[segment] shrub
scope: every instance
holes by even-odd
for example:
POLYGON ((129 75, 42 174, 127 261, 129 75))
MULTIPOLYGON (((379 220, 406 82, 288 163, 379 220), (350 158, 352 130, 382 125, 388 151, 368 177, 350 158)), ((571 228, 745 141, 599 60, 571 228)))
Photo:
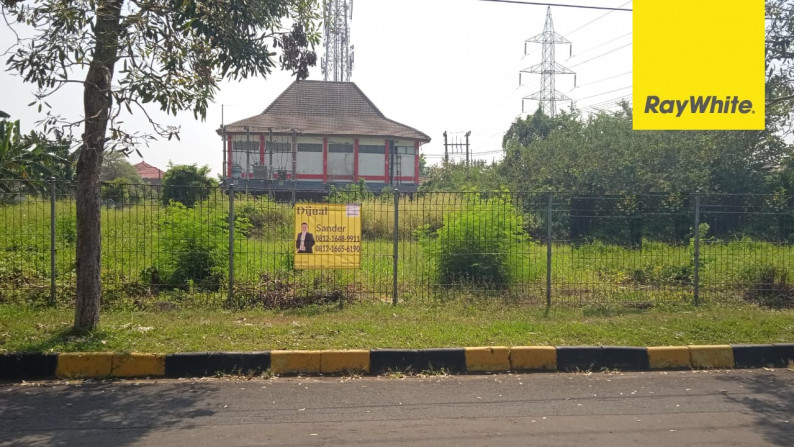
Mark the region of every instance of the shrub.
POLYGON ((599 274, 601 278, 608 281, 617 279, 618 283, 629 283, 631 282, 643 285, 664 286, 691 285, 693 276, 693 264, 669 264, 655 263, 646 265, 645 267, 628 270, 618 269, 616 271, 600 269, 599 274))
POLYGON ((360 203, 364 201, 373 199, 375 196, 373 192, 368 188, 364 179, 359 179, 358 183, 349 184, 342 188, 338 188, 334 185, 331 186, 329 193, 324 199, 329 203, 360 203))
POLYGON ((75 215, 68 215, 66 216, 58 216, 56 222, 56 235, 58 239, 67 244, 72 244, 76 243, 77 232, 76 217, 75 215))
POLYGON ((293 211, 287 205, 277 204, 271 199, 265 196, 254 201, 247 201, 242 203, 239 207, 235 204, 235 223, 240 222, 242 218, 246 220, 247 226, 246 236, 256 237, 271 236, 291 237, 293 220, 293 211))
POLYGON ((162 201, 167 206, 171 201, 178 202, 189 208, 199 201, 206 200, 217 185, 216 181, 209 177, 210 169, 207 165, 199 168, 195 164, 191 165, 171 165, 163 177, 162 201))
POLYGON ((228 305, 238 308, 247 308, 262 307, 268 309, 292 309, 331 305, 341 308, 347 303, 355 302, 354 294, 357 286, 353 284, 340 284, 335 276, 325 273, 304 276, 293 272, 272 276, 266 273, 261 274, 258 281, 254 283, 238 283, 235 288, 234 299, 228 305))
MULTIPOLYGON (((227 274, 228 256, 228 237, 229 233, 227 221, 228 214, 211 209, 206 210, 201 207, 189 209, 177 202, 172 202, 167 211, 161 235, 163 243, 162 256, 157 266, 147 268, 142 274, 150 276, 152 272, 158 272, 158 276, 164 280, 166 286, 186 290, 194 286, 200 290, 215 291, 219 290, 227 274)), ((243 220, 235 226, 235 231, 241 238, 243 232, 247 230, 247 223, 243 220)))
POLYGON ((507 286, 512 281, 510 253, 515 245, 527 242, 529 238, 524 231, 522 216, 508 200, 497 194, 486 200, 478 194, 472 194, 458 207, 443 215, 443 226, 434 233, 426 233, 428 227, 421 228, 415 233, 426 248, 435 270, 435 275, 441 284, 487 284, 499 288, 507 286))
POLYGON ((765 307, 769 307, 778 309, 794 307, 794 286, 788 284, 788 280, 789 272, 788 268, 780 267, 766 263, 761 263, 748 266, 741 272, 741 285, 744 289, 743 296, 746 301, 753 302, 765 307))
POLYGON ((102 198, 115 206, 117 208, 133 205, 138 203, 142 200, 143 193, 142 189, 143 185, 139 183, 130 183, 129 179, 121 178, 117 178, 113 180, 102 184, 102 198))

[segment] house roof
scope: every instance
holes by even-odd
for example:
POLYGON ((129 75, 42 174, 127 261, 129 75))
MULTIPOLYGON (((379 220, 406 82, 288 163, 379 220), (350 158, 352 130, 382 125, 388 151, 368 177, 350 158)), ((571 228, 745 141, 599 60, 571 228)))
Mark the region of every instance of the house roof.
POLYGON ((142 161, 139 163, 134 165, 134 167, 141 178, 146 179, 157 179, 162 178, 165 172, 156 167, 142 161))
POLYGON ((260 114, 255 116, 226 125, 226 132, 268 132, 271 128, 273 132, 284 133, 294 130, 301 134, 391 137, 415 139, 424 142, 430 142, 429 136, 413 128, 387 118, 354 83, 345 82, 303 81, 294 82, 260 114))

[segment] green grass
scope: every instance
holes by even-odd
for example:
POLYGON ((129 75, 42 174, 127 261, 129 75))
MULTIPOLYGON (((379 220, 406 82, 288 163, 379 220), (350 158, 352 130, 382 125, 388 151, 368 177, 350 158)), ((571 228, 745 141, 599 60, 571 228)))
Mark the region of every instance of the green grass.
POLYGON ((478 300, 457 299, 444 302, 405 303, 395 307, 378 302, 357 303, 341 309, 335 306, 312 307, 293 311, 180 309, 169 311, 145 311, 112 310, 103 312, 99 329, 87 335, 74 335, 69 332, 74 317, 72 309, 45 309, 19 305, 0 305, 0 352, 132 351, 137 352, 242 351, 284 349, 324 349, 425 348, 478 346, 561 345, 604 345, 639 346, 747 343, 794 343, 794 310, 766 310, 749 304, 692 306, 688 305, 661 305, 646 309, 620 305, 552 308, 478 300))
MULTIPOLYGON (((583 245, 554 244, 552 265, 553 302, 583 305, 608 302, 692 302, 692 249, 688 246, 675 246, 646 240, 641 248, 631 249, 597 242, 583 245)), ((102 248, 104 299, 111 305, 142 299, 139 293, 148 286, 142 276, 143 270, 164 263, 166 240, 184 235, 167 224, 168 210, 158 202, 145 201, 126 208, 102 208, 103 242, 102 248)), ((49 203, 45 200, 33 200, 17 204, 0 206, 0 226, 5 232, 0 240, 0 302, 32 303, 45 301, 49 290, 49 203)), ((262 275, 289 275, 293 238, 290 206, 248 197, 235 199, 238 216, 248 215, 261 226, 235 241, 235 283, 249 289, 261 283, 262 275)), ((700 252, 700 277, 701 299, 714 302, 734 302, 749 286, 743 283, 743 273, 758 265, 772 265, 794 276, 794 246, 740 239, 721 241, 704 240, 700 252)), ((399 284, 401 296, 442 298, 450 293, 460 293, 460 289, 435 284, 430 272, 434 270, 424 248, 410 233, 421 225, 440 226, 443 213, 458 210, 461 200, 448 193, 428 199, 404 200, 400 211, 399 284)), ((389 237, 394 216, 389 203, 372 199, 364 204, 364 241, 362 245, 362 270, 334 273, 332 282, 322 287, 354 287, 360 297, 386 298, 391 289, 392 243, 389 237)), ((545 301, 546 246, 537 242, 526 242, 513 246, 509 254, 511 285, 495 292, 530 302, 545 301)), ((64 306, 73 294, 75 277, 75 224, 73 203, 60 199, 56 207, 58 293, 64 306)), ((228 200, 219 195, 215 200, 197 205, 184 217, 225 248, 227 243, 219 232, 224 230, 197 221, 218 222, 228 213, 228 200)), ((202 303, 216 305, 227 296, 224 280, 220 290, 213 292, 190 290, 187 294, 202 303)), ((312 286, 315 274, 305 272, 291 277, 306 289, 312 286)), ((160 296, 143 299, 182 301, 186 293, 165 291, 160 296)), ((466 293, 481 294, 494 292, 473 284, 466 293)))

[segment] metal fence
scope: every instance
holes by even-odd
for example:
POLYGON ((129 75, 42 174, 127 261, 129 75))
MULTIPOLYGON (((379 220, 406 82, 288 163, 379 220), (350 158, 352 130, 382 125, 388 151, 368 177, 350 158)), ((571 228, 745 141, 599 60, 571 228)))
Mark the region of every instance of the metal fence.
MULTIPOLYGON (((759 195, 675 194, 607 196, 575 196, 558 193, 459 192, 385 193, 376 196, 358 191, 335 191, 323 200, 339 203, 360 203, 362 220, 361 270, 293 270, 295 244, 293 204, 274 197, 221 188, 208 189, 108 183, 102 185, 102 276, 104 305, 163 306, 178 304, 285 307, 356 300, 396 303, 427 299, 440 300, 457 297, 500 298, 543 305, 620 303, 641 308, 659 303, 746 300, 775 305, 790 305, 794 294, 788 284, 794 234, 794 200, 785 194, 759 195)), ((76 212, 72 185, 51 183, 49 195, 0 194, 0 302, 70 303, 75 293, 76 212)))

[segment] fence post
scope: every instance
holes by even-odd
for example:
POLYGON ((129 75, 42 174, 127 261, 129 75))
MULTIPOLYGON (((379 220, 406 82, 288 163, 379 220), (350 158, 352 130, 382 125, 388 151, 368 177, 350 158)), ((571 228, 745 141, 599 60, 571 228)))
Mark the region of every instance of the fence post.
POLYGON ((233 298, 234 276, 234 227, 235 223, 234 204, 235 195, 233 182, 231 182, 229 188, 229 277, 228 286, 227 305, 231 305, 233 298))
POLYGON ((395 307, 398 302, 398 297, 397 293, 398 287, 398 253, 399 231, 399 192, 398 188, 394 188, 393 192, 394 196, 394 213, 393 246, 393 276, 392 299, 392 303, 395 307))
POLYGON ((553 212, 552 209, 553 193, 549 192, 548 195, 547 222, 547 260, 546 264, 547 268, 546 277, 546 295, 547 307, 550 307, 551 303, 551 292, 552 270, 552 239, 553 235, 552 228, 552 216, 553 212))
POLYGON ((55 177, 51 177, 50 182, 50 238, 51 260, 50 295, 49 302, 50 306, 55 306, 56 302, 56 277, 57 273, 56 268, 56 256, 57 252, 56 245, 56 189, 55 177))
POLYGON ((699 230, 700 226, 700 195, 695 193, 695 201, 694 232, 693 275, 693 283, 694 303, 697 307, 699 304, 699 268, 700 234, 699 230))

